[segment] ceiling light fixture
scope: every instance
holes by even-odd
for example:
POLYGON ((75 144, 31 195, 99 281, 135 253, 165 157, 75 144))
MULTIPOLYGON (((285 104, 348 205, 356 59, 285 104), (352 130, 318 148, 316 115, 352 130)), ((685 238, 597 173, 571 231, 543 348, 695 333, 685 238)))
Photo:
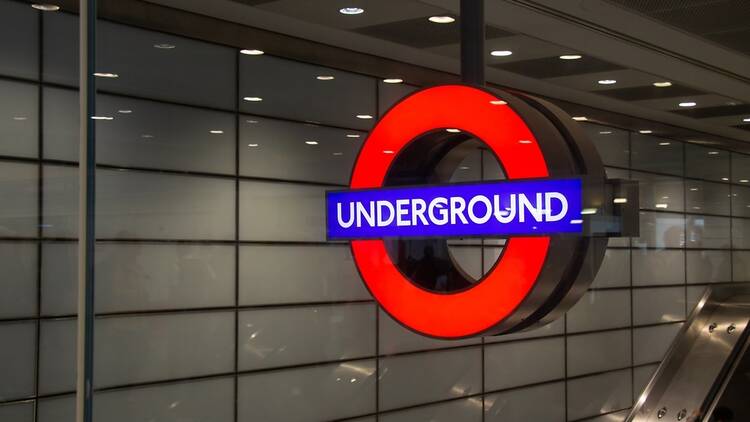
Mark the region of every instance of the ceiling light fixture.
POLYGON ((616 84, 617 81, 613 79, 604 79, 598 81, 598 84, 605 85, 609 85, 616 84))
POLYGON ((441 24, 446 24, 455 22, 455 18, 454 18, 450 16, 432 16, 427 19, 431 22, 441 24))
POLYGON ((583 57, 580 55, 574 54, 571 54, 567 55, 563 55, 559 56, 559 59, 566 60, 575 60, 580 59, 583 57))
POLYGON ((583 116, 575 116, 571 118, 576 121, 586 121, 588 120, 587 117, 583 116))
POLYGON ((622 198, 618 197, 613 199, 613 203, 618 204, 628 203, 627 202, 627 198, 622 198))
POLYGON ((659 145, 662 146, 668 146, 672 144, 669 142, 660 142, 659 145))
POLYGON ((263 55, 264 53, 264 51, 263 50, 255 49, 244 49, 240 50, 240 52, 241 54, 254 56, 263 55))
POLYGON ((655 203, 655 208, 664 209, 668 208, 668 204, 664 203, 657 203, 656 205, 655 203))
POLYGON ((709 150, 708 155, 717 155, 720 153, 717 151, 710 151, 709 150))
POLYGON ((363 114, 356 115, 356 118, 361 119, 372 119, 373 117, 372 115, 364 114, 363 114))
POLYGON ((346 15, 356 15, 364 13, 364 9, 363 8, 355 7, 345 7, 340 9, 339 10, 340 13, 346 15))
POLYGON ((742 183, 746 183, 750 182, 750 180, 746 179, 740 179, 739 182, 742 183))
POLYGON ((249 96, 251 97, 244 97, 243 100, 251 102, 259 102, 264 100, 260 97, 255 97, 249 96))
POLYGON ((508 50, 494 50, 490 52, 490 55, 496 57, 504 57, 509 56, 513 54, 512 51, 508 50))
POLYGON ((690 101, 686 102, 682 102, 678 104, 681 107, 693 107, 697 105, 697 103, 695 102, 690 101))
POLYGON ((57 11, 61 8, 57 5, 51 4, 47 4, 33 3, 35 4, 31 4, 31 7, 38 10, 43 11, 57 11))
POLYGON ((383 79, 384 84, 385 83, 392 84, 398 84, 403 83, 403 79, 399 78, 385 78, 387 79, 383 79))
POLYGON ((672 83, 667 81, 662 81, 660 82, 655 82, 654 81, 653 86, 658 87, 668 87, 672 86, 672 83))
POLYGON ((257 147, 260 145, 256 143, 251 143, 246 146, 251 147, 257 147))
POLYGON ((173 44, 165 43, 156 43, 158 44, 154 44, 153 47, 159 49, 173 49, 177 47, 173 44))
POLYGON ((132 113, 132 110, 126 109, 120 109, 122 110, 118 110, 118 113, 124 114, 128 114, 132 113))
POLYGON ((362 135, 356 134, 347 134, 346 137, 349 138, 358 138, 362 135))
POLYGON ((642 134, 650 134, 654 132, 651 130, 639 130, 639 133, 642 134))
POLYGON ((729 181, 729 179, 725 177, 722 177, 721 180, 724 181, 729 181))
POLYGON ((23 121, 27 120, 27 117, 23 116, 15 116, 11 118, 16 121, 23 121))
POLYGON ((257 120, 253 120, 249 119, 251 120, 246 120, 247 123, 252 124, 257 124, 258 122, 257 120))
POLYGON ((119 76, 118 74, 106 72, 96 72, 92 74, 97 77, 110 78, 118 78, 119 76))
POLYGON ((693 191, 697 191, 700 189, 698 188, 691 188, 688 190, 693 191))
POLYGON ((613 132, 611 131, 600 131, 599 134, 605 135, 610 134, 613 132))
POLYGON ((310 145, 318 145, 318 142, 314 140, 308 140, 310 141, 305 141, 305 144, 310 145))
POLYGON ((225 132, 222 130, 210 130, 210 133, 213 134, 222 134, 225 132))
POLYGON ((113 120, 114 118, 115 117, 107 116, 91 116, 91 119, 94 120, 113 120))
POLYGON ((330 75, 319 75, 315 77, 317 80, 326 81, 334 80, 335 78, 334 76, 330 75))
POLYGON ((750 117, 746 118, 743 118, 743 122, 750 122, 750 117))

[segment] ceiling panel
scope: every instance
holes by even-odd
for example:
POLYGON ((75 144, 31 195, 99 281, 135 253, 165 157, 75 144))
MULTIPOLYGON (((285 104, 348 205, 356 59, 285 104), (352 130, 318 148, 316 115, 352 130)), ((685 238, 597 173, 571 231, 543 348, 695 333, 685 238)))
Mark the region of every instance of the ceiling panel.
POLYGON ((500 62, 494 64, 490 64, 490 66, 536 78, 550 78, 601 72, 624 69, 623 67, 588 56, 585 56, 578 60, 562 60, 556 56, 537 59, 517 61, 508 63, 500 62))

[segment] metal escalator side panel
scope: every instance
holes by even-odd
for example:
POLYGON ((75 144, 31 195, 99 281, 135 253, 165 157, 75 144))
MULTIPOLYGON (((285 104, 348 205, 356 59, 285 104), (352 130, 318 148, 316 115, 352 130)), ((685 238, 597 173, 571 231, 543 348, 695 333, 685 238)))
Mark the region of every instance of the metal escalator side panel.
POLYGON ((707 412, 708 404, 717 382, 731 364, 730 357, 744 335, 750 318, 750 283, 737 283, 709 287, 676 337, 654 375, 636 403, 626 421, 630 422, 701 421, 707 412))

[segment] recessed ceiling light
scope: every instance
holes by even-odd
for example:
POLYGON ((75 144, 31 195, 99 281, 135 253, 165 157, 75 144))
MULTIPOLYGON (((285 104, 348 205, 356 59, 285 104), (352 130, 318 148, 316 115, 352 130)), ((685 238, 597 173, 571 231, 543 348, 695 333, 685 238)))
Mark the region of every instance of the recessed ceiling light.
POLYGON ((347 134, 346 137, 349 138, 358 138, 362 135, 356 134, 347 134))
POLYGON ((356 115, 356 118, 361 119, 371 119, 374 117, 371 115, 364 114, 363 114, 356 115))
POLYGON ((581 210, 581 214, 584 215, 592 215, 597 213, 597 208, 585 208, 581 210))
POLYGON ((255 49, 243 49, 239 51, 241 52, 239 53, 246 55, 253 55, 251 56, 263 55, 264 53, 264 51, 263 50, 255 49))
POLYGON ((106 72, 96 72, 92 74, 97 77, 110 78, 118 78, 119 76, 118 74, 106 72))
POLYGON ((581 55, 573 54, 569 54, 567 55, 563 55, 559 56, 559 59, 566 60, 574 60, 581 59, 582 57, 581 55))
POLYGON ((159 49, 173 49, 177 47, 173 44, 165 43, 156 43, 158 44, 154 44, 153 47, 159 49))
POLYGON ((668 204, 664 203, 657 203, 656 205, 655 203, 655 208, 665 209, 668 208, 668 204))
POLYGON ((340 14, 351 15, 356 15, 364 13, 364 9, 363 8, 355 7, 344 7, 339 10, 340 14))
POLYGON ((256 143, 251 143, 246 146, 251 147, 257 147, 260 145, 256 143))
POLYGON ((576 121, 586 121, 588 120, 587 117, 583 116, 575 116, 571 118, 576 121))
POLYGON ((339 156, 343 155, 343 152, 335 152, 331 154, 335 156, 339 156))
POLYGON ((16 121, 23 121, 27 120, 27 117, 23 116, 15 116, 11 118, 16 121))
POLYGON ((250 120, 246 120, 247 123, 252 124, 256 124, 259 122, 256 120, 248 119, 250 120))
POLYGON ((61 8, 57 5, 51 4, 43 4, 35 3, 31 5, 32 8, 43 11, 57 11, 61 8))
POLYGON ((659 82, 655 82, 654 81, 653 86, 658 87, 668 87, 672 86, 672 83, 667 81, 661 81, 659 82))
POLYGON ((318 142, 314 140, 308 140, 310 141, 305 141, 305 144, 310 145, 318 145, 318 142))
POLYGON ((605 135, 610 134, 613 132, 611 131, 600 131, 599 134, 605 135))
POLYGON ((132 113, 132 110, 126 109, 120 109, 122 110, 118 110, 118 113, 124 114, 128 114, 132 113))
POLYGON ((114 118, 115 117, 107 116, 92 116, 91 119, 96 120, 113 120, 114 118))
POLYGON ((530 144, 533 142, 529 140, 519 140, 519 143, 522 144, 530 144))
POLYGON ((248 97, 244 97, 243 100, 251 102, 259 102, 264 100, 260 97, 256 97, 250 96, 248 97))
POLYGON ((700 189, 698 188, 690 188, 690 191, 697 191, 700 189))
POLYGON ((384 84, 385 83, 392 84, 398 84, 403 82, 403 79, 399 78, 385 78, 387 79, 383 79, 384 84))
POLYGON ((729 181, 729 179, 725 177, 722 177, 721 180, 724 181, 729 181))
POLYGON ((210 133, 213 134, 222 134, 225 132, 222 130, 210 130, 210 133))
POLYGON ((628 203, 627 202, 627 198, 624 198, 618 197, 613 199, 613 203, 618 204, 628 203))
POLYGON ((454 18, 450 16, 432 16, 427 19, 431 22, 441 24, 446 24, 455 22, 455 18, 454 18))
POLYGON ((383 150, 383 153, 386 154, 392 154, 395 152, 392 150, 383 150))
POLYGON ((617 81, 613 79, 604 79, 598 81, 598 84, 605 85, 611 85, 616 83, 617 81))
POLYGON ((319 75, 315 77, 317 80, 326 81, 334 80, 335 78, 334 76, 330 75, 319 75))
POLYGON ((445 132, 456 133, 460 133, 461 131, 461 130, 453 128, 449 128, 445 130, 447 131, 445 132))
POLYGON ((509 56, 513 54, 512 51, 508 50, 494 50, 490 52, 490 55, 496 57, 504 57, 509 56))
POLYGON ((746 179, 740 179, 739 182, 742 183, 746 183, 750 182, 750 180, 746 179))
POLYGON ((490 104, 495 105, 506 105, 507 103, 506 101, 500 100, 492 100, 491 99, 490 104))
POLYGON ((662 146, 668 146, 672 144, 669 142, 660 142, 659 145, 662 146))
POLYGON ((639 130, 639 133, 644 134, 650 134, 654 132, 651 130, 639 130))
POLYGON ((719 153, 719 151, 710 151, 709 150, 708 155, 718 155, 719 153))
POLYGON ((681 107, 693 107, 697 105, 697 103, 695 102, 690 101, 686 102, 682 102, 678 104, 681 107))
POLYGON ((461 166, 457 169, 462 170, 468 170, 471 168, 467 166, 461 166))
POLYGON ((750 122, 750 117, 746 118, 743 118, 743 122, 750 122))

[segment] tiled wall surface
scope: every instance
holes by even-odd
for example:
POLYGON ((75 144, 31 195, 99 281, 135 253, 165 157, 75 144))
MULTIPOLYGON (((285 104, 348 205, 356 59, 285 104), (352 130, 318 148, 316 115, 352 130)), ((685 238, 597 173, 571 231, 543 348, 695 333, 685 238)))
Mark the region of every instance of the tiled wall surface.
MULTIPOLYGON (((413 88, 386 84, 370 77, 273 57, 244 55, 231 48, 105 22, 99 25, 99 72, 117 73, 118 78, 99 78, 98 115, 113 119, 97 121, 98 148, 95 361, 95 416, 97 421, 309 421, 345 419, 355 421, 615 421, 623 418, 707 283, 750 280, 750 157, 606 127, 584 125, 607 163, 609 176, 641 181, 641 237, 611 240, 603 268, 589 292, 564 318, 533 332, 452 342, 427 339, 406 331, 377 308, 361 284, 347 246, 324 241, 323 191, 346 185, 354 158, 374 118, 413 88)), ((0 422, 69 422, 74 416, 77 198, 77 20, 72 14, 37 12, 24 3, 0 0, 0 303, 0 422)), ((473 275, 491 266, 501 246, 491 247, 480 260, 471 257, 479 249, 467 244, 455 252, 473 275)))

